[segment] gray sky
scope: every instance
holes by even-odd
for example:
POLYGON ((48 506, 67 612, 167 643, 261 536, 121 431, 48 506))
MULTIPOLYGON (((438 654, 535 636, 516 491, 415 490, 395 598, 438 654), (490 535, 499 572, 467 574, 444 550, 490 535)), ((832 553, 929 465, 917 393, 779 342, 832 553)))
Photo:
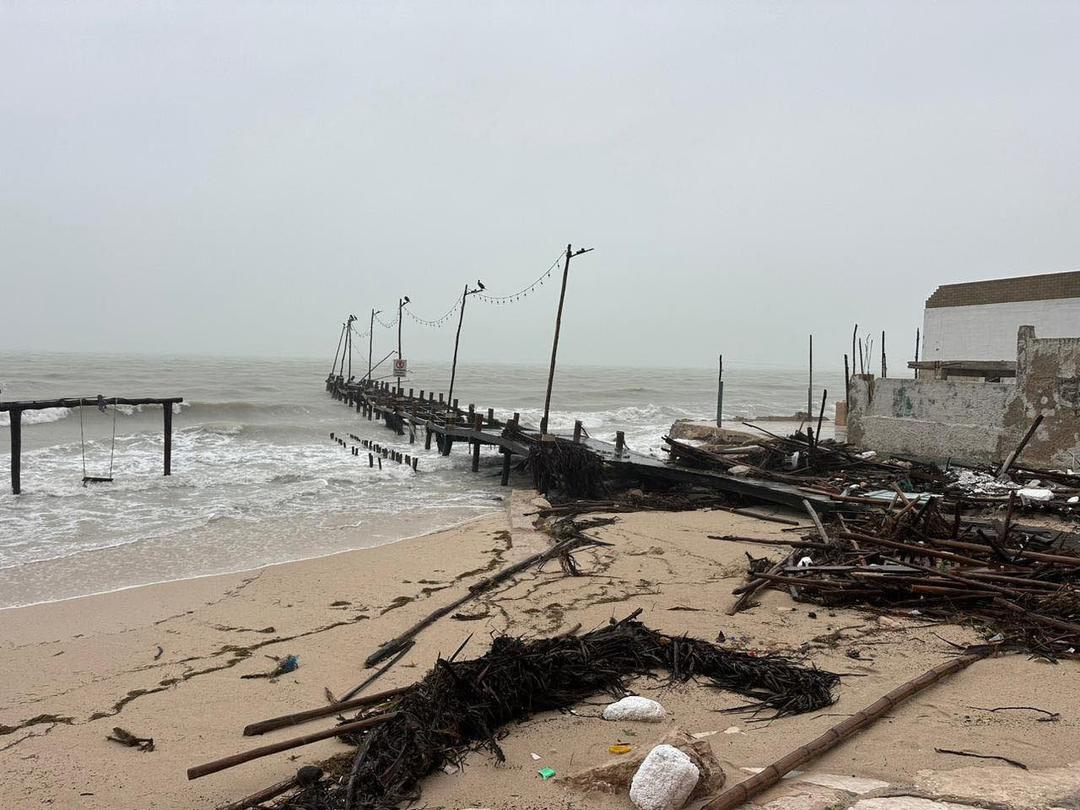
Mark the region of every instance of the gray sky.
MULTIPOLYGON (((822 362, 849 349, 852 323, 889 335, 891 366, 909 360, 924 300, 938 283, 1080 268, 1080 2, 647 3, 21 2, 3 0, 0 17, 0 349, 331 356, 344 315, 394 307, 403 292, 421 317, 441 315, 466 280, 481 278, 495 295, 527 285, 569 242, 597 248, 572 268, 560 357, 568 362, 711 366, 718 351, 731 361, 801 364, 811 330, 822 362)), ((498 308, 470 302, 463 346, 477 360, 543 360, 548 353, 558 286, 550 282, 522 303, 498 308)), ((427 330, 405 320, 406 356, 448 358, 453 329, 427 330)), ((389 350, 389 330, 376 337, 389 350)))

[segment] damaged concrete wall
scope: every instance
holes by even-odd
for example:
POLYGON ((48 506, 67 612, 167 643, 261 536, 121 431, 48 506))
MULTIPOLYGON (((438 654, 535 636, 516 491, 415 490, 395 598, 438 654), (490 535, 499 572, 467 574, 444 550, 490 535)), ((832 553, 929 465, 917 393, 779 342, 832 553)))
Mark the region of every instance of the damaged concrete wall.
POLYGON ((1036 416, 1041 413, 1045 418, 1022 457, 1025 463, 1037 467, 1080 469, 1080 338, 1037 338, 1033 326, 1020 327, 1017 342, 1017 377, 1015 382, 992 383, 930 380, 856 378, 852 381, 848 433, 848 442, 884 453, 912 455, 931 459, 991 463, 1000 461, 1016 446, 1036 416))
POLYGON ((1025 462, 1034 466, 1047 466, 1080 469, 1080 338, 1037 338, 1034 327, 1024 326, 1019 329, 1017 361, 1017 396, 1009 403, 1004 416, 1007 446, 1006 453, 1019 441, 1037 415, 1041 414, 1045 418, 1022 456, 1025 462))

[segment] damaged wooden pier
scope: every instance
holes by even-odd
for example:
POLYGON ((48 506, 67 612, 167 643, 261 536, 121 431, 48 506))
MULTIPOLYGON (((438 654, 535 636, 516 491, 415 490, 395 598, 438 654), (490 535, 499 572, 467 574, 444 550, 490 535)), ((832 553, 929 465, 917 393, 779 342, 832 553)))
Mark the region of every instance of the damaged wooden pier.
POLYGON ((482 446, 495 447, 502 456, 501 485, 509 485, 514 455, 524 460, 543 443, 571 444, 591 455, 612 478, 648 480, 693 486, 802 510, 805 499, 820 511, 834 511, 839 505, 827 496, 785 482, 753 480, 663 460, 631 450, 620 431, 613 443, 590 437, 582 421, 576 421, 573 432, 542 432, 539 428, 522 422, 517 411, 508 418, 499 418, 493 408, 483 409, 471 403, 462 408, 457 399, 449 400, 441 393, 412 388, 404 389, 386 382, 348 382, 340 375, 326 378, 326 389, 332 396, 371 420, 381 420, 399 436, 408 436, 409 443, 416 443, 422 434, 425 448, 430 450, 433 442, 442 455, 450 455, 455 442, 468 444, 471 454, 473 472, 478 472, 482 446))

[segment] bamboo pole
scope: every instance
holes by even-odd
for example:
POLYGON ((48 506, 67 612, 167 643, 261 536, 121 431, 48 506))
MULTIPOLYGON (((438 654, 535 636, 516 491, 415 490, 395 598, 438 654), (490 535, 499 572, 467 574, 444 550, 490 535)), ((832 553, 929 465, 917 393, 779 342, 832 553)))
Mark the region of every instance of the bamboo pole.
POLYGON ((243 736, 254 736, 292 725, 298 725, 311 720, 336 714, 365 706, 378 704, 416 688, 413 684, 327 705, 304 711, 288 714, 249 724, 243 731, 243 736))
POLYGON ((323 740, 333 738, 374 727, 398 716, 396 711, 362 720, 343 724, 327 729, 253 749, 189 768, 187 772, 187 779, 192 780, 245 763, 249 761, 323 740))
POLYGON ((726 790, 705 804, 701 810, 730 810, 748 801, 754 796, 779 782, 786 774, 824 753, 873 723, 905 700, 984 657, 985 652, 963 656, 944 663, 901 685, 867 707, 829 729, 813 741, 796 749, 768 766, 760 772, 726 790))

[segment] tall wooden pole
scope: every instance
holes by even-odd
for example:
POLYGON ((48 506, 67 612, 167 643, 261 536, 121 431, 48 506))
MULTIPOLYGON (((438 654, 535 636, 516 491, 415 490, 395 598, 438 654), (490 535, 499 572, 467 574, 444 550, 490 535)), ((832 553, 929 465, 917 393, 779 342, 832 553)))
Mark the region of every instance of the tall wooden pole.
POLYGON ((10 411, 10 438, 11 460, 11 484, 13 494, 17 495, 21 493, 21 420, 22 414, 21 410, 15 409, 10 411))
POLYGON ((882 331, 881 354, 881 376, 883 380, 887 377, 886 352, 886 334, 884 330, 882 331))
POLYGON ((372 364, 373 336, 374 332, 373 326, 376 314, 377 316, 377 311, 373 308, 371 312, 369 331, 369 361, 367 378, 370 384, 373 369, 372 364))
POLYGON ((338 359, 340 355, 342 344, 345 334, 345 325, 343 324, 341 332, 339 334, 339 340, 330 372, 330 376, 333 376, 338 364, 338 359))
MULTIPOLYGON (((914 359, 917 364, 919 360, 921 331, 918 327, 916 331, 915 350, 915 355, 914 359)), ((919 369, 915 367, 914 374, 915 378, 917 379, 919 375, 919 369)))
POLYGON ((717 397, 716 420, 716 425, 718 428, 722 426, 722 413, 724 386, 723 379, 723 357, 721 353, 719 357, 718 390, 717 397))
POLYGON ((449 386, 448 399, 452 402, 454 389, 460 337, 462 329, 463 319, 467 297, 469 293, 468 285, 466 282, 461 301, 459 316, 459 322, 456 333, 454 347, 450 382, 449 386))
POLYGON ((813 407, 813 398, 812 394, 813 378, 813 337, 811 333, 809 337, 809 358, 808 381, 807 419, 812 421, 813 407))
POLYGON ((578 255, 587 252, 592 249, 579 249, 577 254, 572 253, 572 248, 569 243, 567 246, 558 307, 550 366, 545 398, 544 413, 541 421, 540 430, 542 435, 547 433, 550 409, 550 402, 553 384, 561 326, 561 320, 563 311, 570 261, 573 255, 578 255))
MULTIPOLYGON (((404 303, 404 298, 399 298, 399 310, 397 326, 397 335, 398 339, 397 352, 397 358, 400 362, 402 358, 402 318, 404 303)), ((401 394, 401 377, 397 377, 397 383, 398 393, 401 394)))
POLYGON ((348 375, 345 379, 352 380, 352 332, 353 334, 352 323, 357 319, 352 315, 350 313, 347 323, 347 330, 346 335, 348 343, 348 375))

